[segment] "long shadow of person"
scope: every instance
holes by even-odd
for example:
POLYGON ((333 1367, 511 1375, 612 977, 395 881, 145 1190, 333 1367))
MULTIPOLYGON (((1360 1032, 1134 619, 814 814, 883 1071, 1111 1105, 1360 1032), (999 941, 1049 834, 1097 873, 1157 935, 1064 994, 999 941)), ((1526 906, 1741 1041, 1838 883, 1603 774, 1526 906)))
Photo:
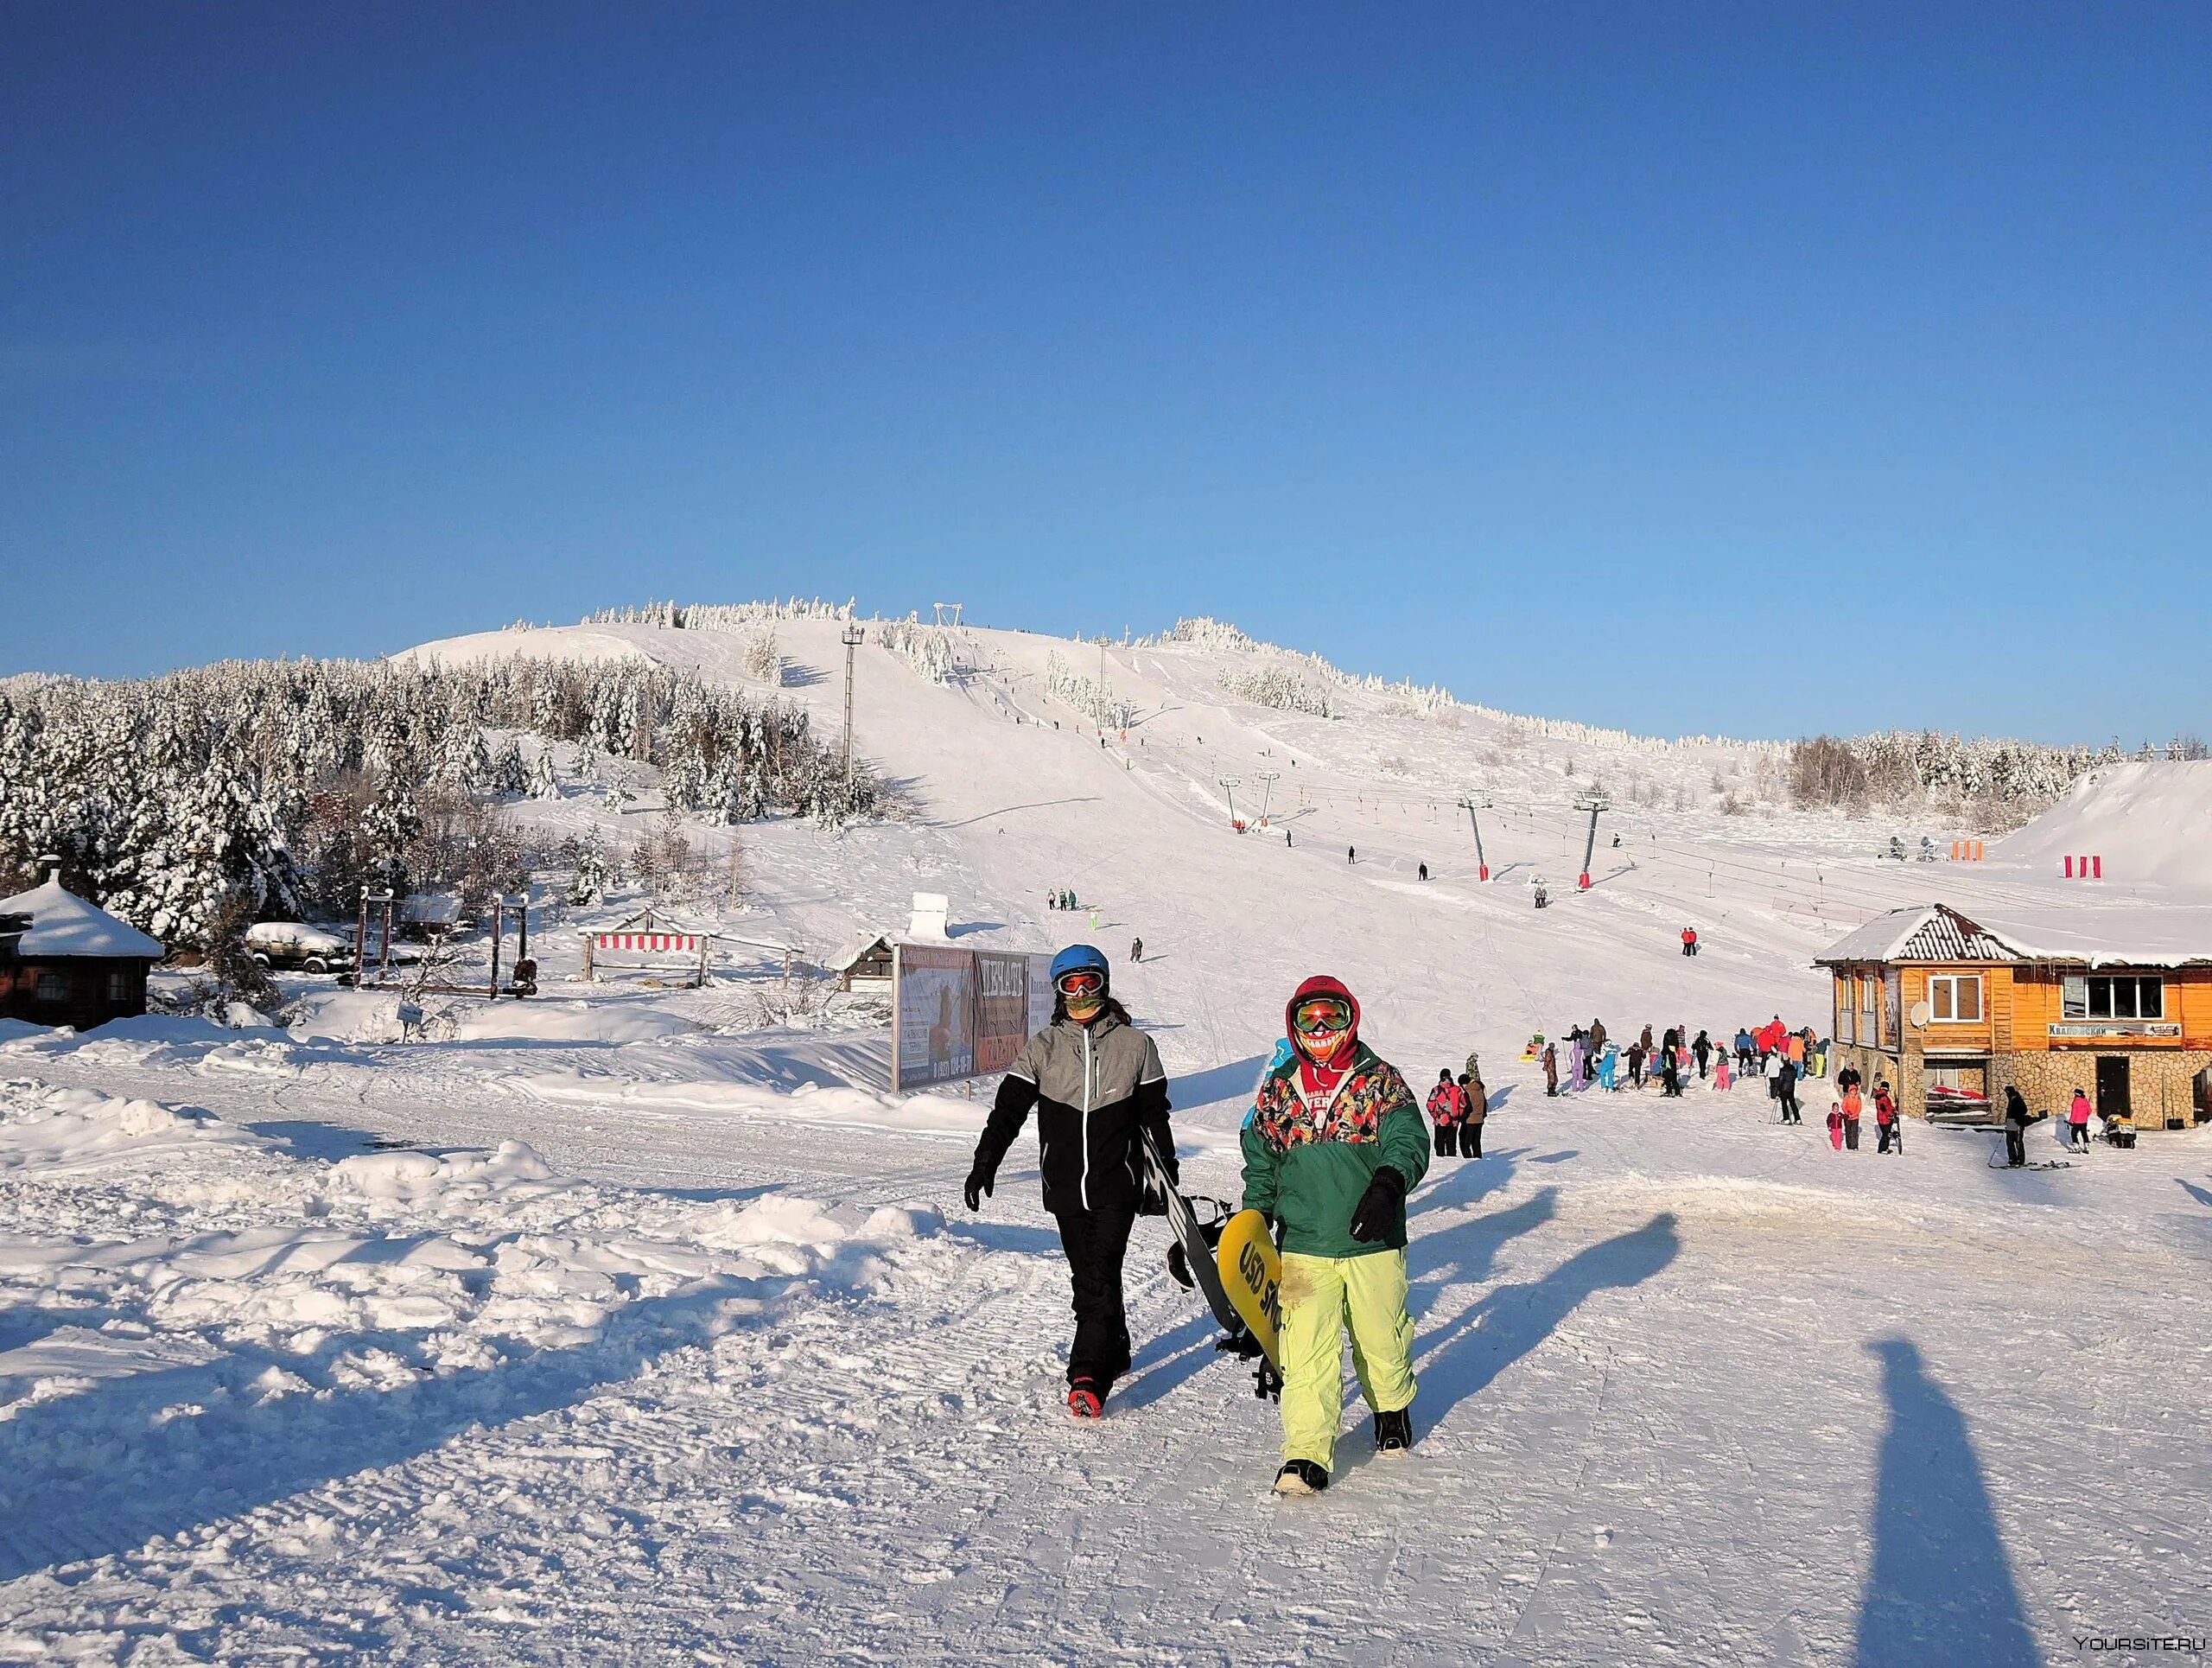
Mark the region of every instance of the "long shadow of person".
POLYGON ((1942 1662, 1974 1663, 1980 1668, 2013 1668, 2043 1662, 2024 1616, 1980 1467, 1962 1415, 1942 1388, 1927 1375, 1913 1343, 1893 1337, 1866 1346, 1880 1361, 1891 1420, 1880 1451, 1873 1525, 1874 1550, 1859 1614, 1855 1662, 1862 1668, 1942 1662))
POLYGON ((1586 1248, 1537 1281, 1500 1287, 1433 1334, 1418 1351, 1422 1403, 1431 1421, 1440 1421, 1460 1399, 1479 1393, 1504 1371, 1541 1345, 1577 1307, 1599 1289, 1638 1285, 1664 1270, 1680 1252, 1680 1239, 1675 1213, 1665 1211, 1643 1226, 1586 1248))
POLYGON ((1448 1283, 1484 1281, 1491 1277, 1498 1251, 1510 1240, 1542 1226, 1555 1216, 1559 1188, 1548 1187, 1517 1204, 1456 1226, 1416 1237, 1409 1247, 1409 1264, 1417 1320, 1424 1315, 1440 1289, 1448 1283))

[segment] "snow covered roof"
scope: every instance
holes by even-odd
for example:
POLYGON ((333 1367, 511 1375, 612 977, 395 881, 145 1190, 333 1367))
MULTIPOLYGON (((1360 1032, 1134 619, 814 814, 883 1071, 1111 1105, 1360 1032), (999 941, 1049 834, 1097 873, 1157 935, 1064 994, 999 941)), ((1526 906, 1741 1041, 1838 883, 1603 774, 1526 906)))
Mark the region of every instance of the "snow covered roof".
POLYGON ((16 954, 23 958, 86 957, 158 959, 165 953, 163 945, 64 888, 55 876, 46 882, 0 901, 0 914, 29 914, 32 926, 16 943, 16 954))
POLYGON ((887 950, 890 944, 889 935, 878 932, 871 934, 850 947, 830 965, 828 971, 842 975, 880 946, 887 950))
POLYGON ((2212 905, 2139 904, 2013 906, 1975 921, 1943 904, 1933 902, 1890 912, 1853 930, 1815 959, 1815 964, 1980 961, 2075 962, 2089 966, 2174 966, 2212 963, 2212 905))

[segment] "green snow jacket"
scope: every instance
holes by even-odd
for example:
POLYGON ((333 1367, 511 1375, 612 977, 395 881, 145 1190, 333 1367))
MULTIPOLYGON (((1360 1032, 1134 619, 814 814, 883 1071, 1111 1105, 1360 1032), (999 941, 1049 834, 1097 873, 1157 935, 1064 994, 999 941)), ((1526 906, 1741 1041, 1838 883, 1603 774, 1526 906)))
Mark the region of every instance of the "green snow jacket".
POLYGON ((1349 1257, 1406 1247, 1407 1233, 1403 1206, 1389 1235, 1366 1243, 1351 1235, 1351 1215, 1377 1169, 1387 1164, 1400 1173, 1409 1194, 1425 1175, 1432 1155, 1429 1131, 1417 1103, 1395 1068, 1355 1040, 1351 1066, 1319 1124, 1305 1104, 1296 1052, 1264 1078, 1242 1134, 1244 1207, 1259 1210, 1281 1222, 1283 1251, 1328 1257, 1349 1257))

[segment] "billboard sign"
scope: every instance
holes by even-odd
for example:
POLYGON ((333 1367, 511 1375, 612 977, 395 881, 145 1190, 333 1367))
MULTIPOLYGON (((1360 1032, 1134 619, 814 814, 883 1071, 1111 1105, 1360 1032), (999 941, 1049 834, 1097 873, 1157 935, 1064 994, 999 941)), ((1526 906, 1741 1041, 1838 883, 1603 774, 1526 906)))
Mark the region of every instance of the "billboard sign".
POLYGON ((939 945, 899 944, 894 947, 893 1057, 892 1087, 897 1092, 1004 1072, 1012 1063, 1029 1035, 1050 1022, 1052 1003, 1047 956, 1021 952, 964 950, 939 945))

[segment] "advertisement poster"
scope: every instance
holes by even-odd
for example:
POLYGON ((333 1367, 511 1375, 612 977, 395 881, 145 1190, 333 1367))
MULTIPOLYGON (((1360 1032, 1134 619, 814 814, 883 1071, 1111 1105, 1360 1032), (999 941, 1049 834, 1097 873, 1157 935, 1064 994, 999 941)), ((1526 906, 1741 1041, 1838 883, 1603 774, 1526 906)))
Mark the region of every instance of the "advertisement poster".
POLYGON ((1027 952, 967 951, 942 945, 894 945, 893 1090, 904 1091, 1004 1072, 1029 1035, 1050 1024, 1054 1003, 1047 956, 1027 952))
POLYGON ((1029 1034, 1031 957, 1026 954, 981 951, 974 952, 978 990, 978 1020, 976 1027, 975 1069, 978 1074, 1001 1073, 1015 1060, 1029 1034))
POLYGON ((975 1076, 975 953, 952 948, 895 945, 896 989, 893 1088, 904 1090, 975 1076))

